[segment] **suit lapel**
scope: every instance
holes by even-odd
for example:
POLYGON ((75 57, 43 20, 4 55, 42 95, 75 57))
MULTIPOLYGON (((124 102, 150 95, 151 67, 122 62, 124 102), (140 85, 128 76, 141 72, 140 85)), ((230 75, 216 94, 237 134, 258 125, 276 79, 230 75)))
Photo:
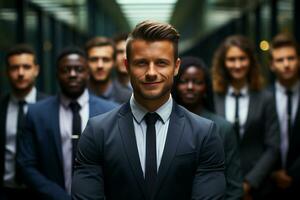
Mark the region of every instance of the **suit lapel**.
POLYGON ((222 116, 225 117, 225 95, 216 94, 215 97, 215 105, 216 113, 217 113, 222 116))
POLYGON ((96 108, 94 106, 94 100, 92 96, 90 94, 89 96, 89 118, 96 115, 96 108))
MULTIPOLYGON (((299 96, 296 114, 295 118, 293 122, 292 134, 294 134, 298 133, 299 129, 300 115, 300 95, 299 96)), ((300 90, 299 93, 300 94, 300 90)))
MULTIPOLYGON (((4 96, 0 103, 0 161, 1 159, 0 166, 0 178, 3 178, 4 168, 5 149, 6 137, 6 117, 8 105, 9 99, 9 95, 5 95, 7 96, 4 96)), ((0 181, 0 186, 2 183, 2 181, 0 181)))
POLYGON ((183 132, 184 122, 184 116, 181 111, 178 105, 174 102, 174 104, 170 119, 167 136, 164 149, 160 165, 158 172, 157 180, 155 188, 156 194, 161 186, 168 172, 168 170, 175 155, 177 147, 183 132))
MULTIPOLYGON (((249 95, 249 104, 247 116, 244 130, 248 130, 248 129, 249 124, 253 121, 252 119, 255 115, 256 112, 260 112, 257 109, 257 102, 258 104, 260 100, 259 97, 256 92, 251 92, 250 90, 249 95)), ((245 133, 243 137, 244 139, 245 135, 245 133)))
POLYGON ((135 135, 134 131, 133 120, 132 122, 133 118, 130 108, 130 106, 129 102, 121 106, 120 110, 118 122, 120 134, 122 139, 124 143, 124 148, 127 155, 128 160, 132 169, 136 179, 144 195, 146 194, 144 182, 144 178, 143 173, 140 162, 135 135))
MULTIPOLYGON (((51 119, 51 123, 50 126, 52 130, 50 133, 51 134, 53 133, 54 140, 57 151, 58 157, 61 164, 63 163, 62 160, 62 146, 60 129, 59 120, 59 106, 60 106, 59 102, 59 98, 57 95, 54 100, 52 106, 53 107, 49 110, 52 110, 52 112, 49 112, 49 119, 51 119)), ((62 164, 61 166, 63 166, 62 164)))

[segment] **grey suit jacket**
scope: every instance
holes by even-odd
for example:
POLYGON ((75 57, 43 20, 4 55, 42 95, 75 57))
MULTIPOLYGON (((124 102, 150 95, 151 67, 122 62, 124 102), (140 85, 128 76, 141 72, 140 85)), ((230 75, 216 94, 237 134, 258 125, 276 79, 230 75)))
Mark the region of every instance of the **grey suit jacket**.
POLYGON ((243 189, 242 185, 243 181, 241 173, 240 155, 239 146, 238 140, 232 125, 231 123, 227 121, 222 117, 211 112, 207 110, 203 110, 197 114, 201 116, 211 120, 215 122, 224 145, 225 159, 225 169, 226 187, 226 191, 225 200, 237 200, 242 199, 243 195, 243 189))
POLYGON ((102 199, 115 200, 123 199, 138 200, 148 199, 163 200, 217 199, 222 199, 225 191, 224 162, 224 157, 223 146, 220 138, 216 132, 215 126, 213 122, 191 113, 175 103, 170 118, 170 122, 161 163, 158 172, 157 180, 154 187, 155 191, 151 197, 145 195, 145 187, 143 173, 140 164, 136 141, 134 131, 133 118, 129 103, 124 104, 123 106, 105 114, 94 117, 89 122, 86 129, 79 140, 77 156, 77 164, 73 178, 72 191, 72 198, 76 200, 81 199, 89 199, 98 200, 102 199))
MULTIPOLYGON (((274 102, 272 98, 272 94, 266 91, 254 92, 256 91, 250 91, 249 109, 245 126, 245 130, 243 138, 240 141, 240 151, 242 174, 252 187, 256 188, 261 187, 261 185, 270 173, 276 161, 276 157, 279 151, 279 137, 280 137, 278 121, 274 102)), ((215 108, 217 113, 225 117, 225 95, 215 94, 215 108)))

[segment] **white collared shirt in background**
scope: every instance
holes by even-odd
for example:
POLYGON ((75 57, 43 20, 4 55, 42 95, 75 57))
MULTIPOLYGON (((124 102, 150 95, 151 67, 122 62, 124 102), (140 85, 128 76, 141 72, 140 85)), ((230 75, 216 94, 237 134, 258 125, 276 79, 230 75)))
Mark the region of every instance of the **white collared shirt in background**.
MULTIPOLYGON (((59 117, 59 125, 60 129, 62 146, 63 162, 64 173, 65 181, 65 185, 66 189, 69 194, 71 193, 72 173, 72 153, 73 155, 72 146, 72 120, 73 118, 72 111, 69 106, 70 102, 71 104, 71 99, 68 98, 63 95, 60 96, 59 117)), ((81 96, 77 98, 77 101, 81 107, 79 113, 81 117, 81 126, 83 132, 89 118, 89 97, 88 90, 86 89, 81 96)))
MULTIPOLYGON (((11 94, 8 104, 6 116, 6 134, 5 155, 5 161, 4 182, 4 186, 7 187, 20 187, 15 182, 15 166, 16 144, 17 124, 18 112, 18 108, 19 104, 18 103, 18 99, 12 95, 11 94)), ((28 104, 32 104, 36 102, 37 91, 35 87, 33 87, 26 97, 25 95, 24 101, 26 101, 26 103, 23 108, 24 110, 24 114, 26 114, 28 109, 28 104)))
MULTIPOLYGON (((289 144, 287 122, 287 98, 286 91, 287 89, 277 81, 275 84, 276 98, 276 106, 280 127, 280 132, 281 142, 280 146, 281 150, 281 154, 282 162, 283 166, 285 166, 288 148, 289 148, 289 144)), ((299 98, 300 82, 298 81, 291 89, 292 93, 293 91, 292 98, 292 122, 294 122, 296 115, 298 107, 299 98)))
MULTIPOLYGON (((250 100, 248 87, 246 84, 240 91, 241 96, 239 98, 239 113, 240 137, 242 138, 244 134, 245 130, 245 126, 248 114, 249 106, 249 100, 250 100)), ((232 94, 234 93, 234 88, 231 86, 229 86, 227 93, 225 97, 225 116, 227 120, 233 124, 234 124, 235 120, 235 113, 236 109, 235 102, 235 98, 232 94)))

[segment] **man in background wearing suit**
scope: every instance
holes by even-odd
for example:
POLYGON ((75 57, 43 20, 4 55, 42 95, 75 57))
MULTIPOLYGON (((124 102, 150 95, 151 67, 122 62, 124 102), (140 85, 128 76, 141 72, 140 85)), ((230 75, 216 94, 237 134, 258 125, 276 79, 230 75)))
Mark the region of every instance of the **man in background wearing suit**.
POLYGON ((26 125, 20 141, 20 152, 17 158, 24 180, 28 185, 39 193, 40 199, 47 200, 70 200, 71 184, 74 157, 78 139, 81 132, 84 128, 89 118, 98 114, 111 110, 115 105, 105 100, 100 99, 89 94, 86 87, 89 76, 86 58, 85 54, 82 50, 75 47, 70 47, 62 51, 57 60, 57 75, 61 91, 59 95, 41 101, 34 105, 30 106, 26 118, 26 125))
POLYGON ((273 195, 272 199, 300 199, 299 184, 300 186, 300 116, 299 97, 300 91, 300 84, 299 77, 300 69, 299 50, 297 44, 293 38, 285 34, 278 34, 273 40, 271 44, 270 54, 271 62, 270 68, 274 73, 276 77, 276 80, 273 86, 273 92, 276 103, 277 116, 280 122, 281 143, 280 146, 280 159, 278 159, 278 164, 276 169, 272 174, 272 179, 276 188, 271 191, 273 191, 273 195))
POLYGON ((96 95, 109 100, 115 101, 115 93, 113 81, 112 76, 112 72, 115 62, 116 54, 115 45, 112 39, 104 37, 95 37, 86 42, 85 49, 88 58, 88 64, 90 71, 90 78, 88 83, 88 87, 91 92, 96 95))
POLYGON ((126 52, 127 59, 125 61, 133 89, 133 94, 130 100, 119 108, 107 113, 90 119, 86 129, 80 138, 75 169, 72 186, 72 198, 76 200, 90 199, 97 200, 103 199, 114 200, 120 199, 141 200, 145 199, 166 200, 215 199, 222 199, 225 191, 224 162, 224 155, 222 143, 217 133, 215 123, 195 115, 175 103, 170 94, 173 83, 173 78, 178 72, 180 61, 177 48, 179 37, 177 30, 170 25, 151 21, 144 21, 137 25, 130 35, 127 41, 126 52))
POLYGON ((11 88, 11 92, 0 99, 0 175, 0 191, 0 199, 20 199, 28 197, 32 197, 32 192, 21 183, 18 167, 16 165, 15 159, 18 152, 17 144, 21 131, 21 124, 23 123, 24 113, 26 113, 28 108, 28 104, 32 104, 46 96, 38 91, 37 90, 34 85, 39 72, 39 67, 37 63, 34 50, 28 44, 18 44, 10 49, 7 53, 5 60, 6 62, 6 72, 11 88))

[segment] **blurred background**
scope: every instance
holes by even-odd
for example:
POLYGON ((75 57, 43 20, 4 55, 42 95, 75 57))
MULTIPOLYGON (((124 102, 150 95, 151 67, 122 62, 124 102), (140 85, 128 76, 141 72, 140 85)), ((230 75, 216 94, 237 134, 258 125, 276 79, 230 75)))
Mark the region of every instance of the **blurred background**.
POLYGON ((0 95, 9 89, 5 73, 5 64, 4 60, 5 52, 14 44, 24 42, 31 44, 36 51, 41 70, 37 83, 38 89, 54 95, 58 88, 55 75, 55 64, 56 56, 63 47, 73 44, 81 46, 91 37, 96 35, 111 37, 119 33, 129 31, 139 22, 146 19, 156 20, 170 23, 178 29, 181 35, 179 50, 181 55, 190 55, 202 57, 209 67, 210 66, 213 53, 226 36, 234 34, 242 34, 248 36, 256 45, 258 57, 267 76, 268 56, 268 43, 277 32, 288 32, 294 35, 299 42, 300 38, 300 1, 294 0, 0 0, 0 95))

